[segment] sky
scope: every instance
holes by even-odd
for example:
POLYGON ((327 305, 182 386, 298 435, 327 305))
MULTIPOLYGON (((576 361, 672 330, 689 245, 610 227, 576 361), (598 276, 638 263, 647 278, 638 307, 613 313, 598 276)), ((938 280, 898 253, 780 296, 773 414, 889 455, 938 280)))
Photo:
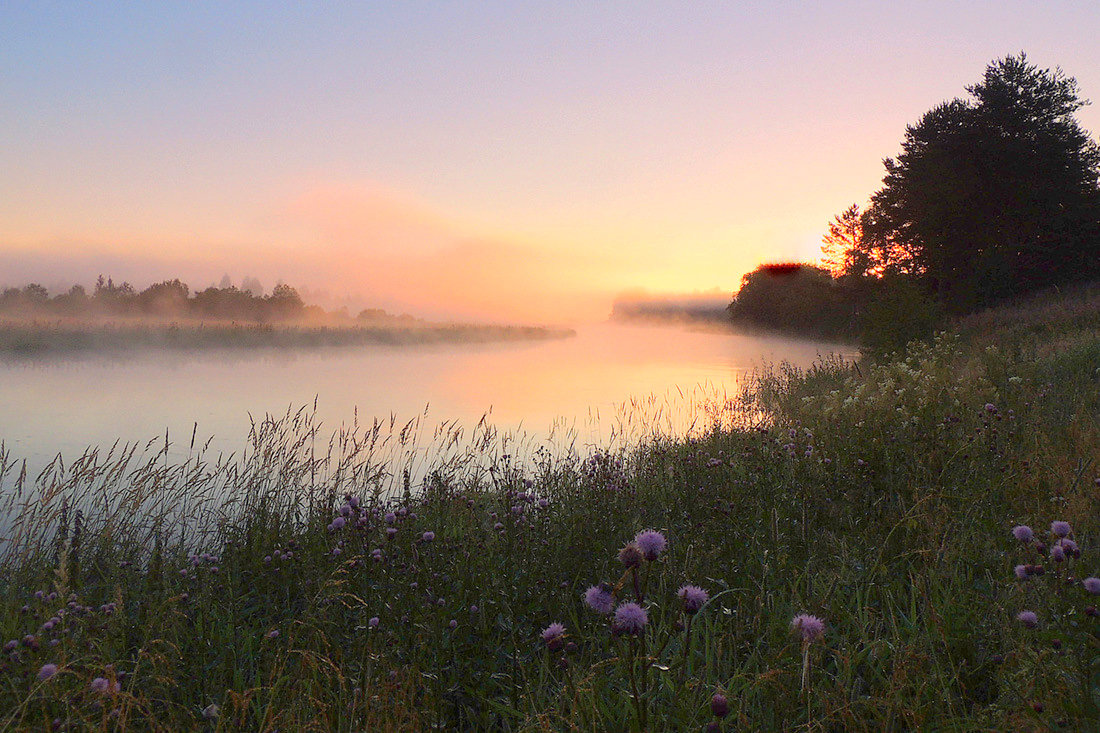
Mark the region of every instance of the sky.
MULTIPOLYGON (((6 2, 0 15, 0 285, 92 283, 100 273, 141 286, 176 276, 197 287, 247 276, 299 286, 328 306, 341 302, 436 318, 563 323, 605 318, 615 297, 625 291, 667 294, 735 291, 743 274, 764 262, 816 259, 828 220, 852 203, 864 203, 882 181, 882 158, 896 154, 906 127, 938 102, 965 94, 991 60, 1023 51, 1042 68, 1059 66, 1078 80, 1083 97, 1100 100, 1100 3, 1086 2, 666 2, 156 2, 6 2)), ((1087 130, 1100 132, 1100 110, 1093 105, 1078 114, 1087 130)))

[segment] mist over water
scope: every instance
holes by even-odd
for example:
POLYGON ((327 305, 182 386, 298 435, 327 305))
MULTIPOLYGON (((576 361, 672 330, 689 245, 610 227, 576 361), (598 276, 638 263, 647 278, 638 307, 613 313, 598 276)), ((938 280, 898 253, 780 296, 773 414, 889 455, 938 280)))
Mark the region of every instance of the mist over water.
POLYGON ((77 358, 0 362, 0 436, 13 458, 27 458, 29 470, 41 467, 60 452, 69 462, 91 446, 109 447, 117 441, 142 443, 168 435, 170 457, 187 456, 194 433, 198 446, 209 440, 213 452, 239 452, 245 447, 251 421, 316 402, 316 416, 326 434, 353 421, 369 425, 374 418, 404 422, 419 417, 422 430, 450 421, 470 430, 488 413, 488 421, 503 433, 523 433, 536 443, 568 431, 577 448, 605 443, 613 437, 616 409, 629 400, 650 397, 674 410, 684 410, 699 392, 735 395, 744 376, 761 365, 786 361, 805 367, 825 353, 851 353, 848 347, 802 340, 670 327, 600 324, 579 328, 576 337, 545 341, 292 349, 223 349, 204 351, 136 351, 112 356, 88 355, 77 358))

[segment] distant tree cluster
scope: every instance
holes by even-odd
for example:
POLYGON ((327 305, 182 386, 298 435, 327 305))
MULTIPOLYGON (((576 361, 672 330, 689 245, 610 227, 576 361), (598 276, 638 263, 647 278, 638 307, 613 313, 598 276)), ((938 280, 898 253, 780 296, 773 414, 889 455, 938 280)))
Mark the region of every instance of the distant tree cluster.
POLYGON ((839 311, 846 309, 853 329, 872 341, 921 336, 943 315, 965 314, 1041 288, 1100 278, 1100 148, 1075 119, 1075 113, 1088 102, 1078 97, 1077 83, 1060 70, 1039 69, 1022 54, 990 63, 981 82, 968 87, 969 99, 953 99, 934 108, 907 129, 899 156, 886 159, 882 189, 873 194, 865 211, 854 204, 834 218, 823 241, 823 259, 832 281, 833 304, 825 307, 816 299, 824 287, 820 273, 789 282, 801 296, 774 299, 767 315, 757 315, 754 309, 768 307, 756 301, 766 274, 750 273, 730 309, 734 318, 777 320, 790 299, 807 298, 800 320, 817 320, 819 307, 823 336, 833 329, 839 311))
POLYGON ((786 331, 830 338, 853 338, 857 332, 856 318, 858 310, 852 291, 840 284, 826 268, 800 263, 763 265, 744 276, 741 287, 727 310, 731 318, 739 323, 774 330, 786 331))
POLYGON ((314 306, 307 306, 294 288, 284 284, 276 285, 271 294, 265 295, 258 281, 247 279, 242 288, 235 287, 224 278, 221 287, 210 287, 191 294, 189 287, 178 279, 159 282, 139 291, 127 282, 116 284, 113 279, 100 276, 91 295, 80 285, 75 285, 66 292, 51 297, 46 288, 36 282, 20 287, 11 287, 0 292, 0 315, 30 317, 148 317, 270 322, 294 320, 315 315, 324 315, 324 311, 314 306))

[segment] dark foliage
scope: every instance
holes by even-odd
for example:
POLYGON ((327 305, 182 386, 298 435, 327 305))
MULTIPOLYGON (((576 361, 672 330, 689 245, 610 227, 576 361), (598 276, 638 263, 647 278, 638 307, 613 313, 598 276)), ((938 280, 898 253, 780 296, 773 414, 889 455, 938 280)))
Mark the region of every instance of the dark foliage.
POLYGON ((850 338, 858 333, 858 302, 856 291, 833 277, 828 270, 808 264, 789 263, 763 265, 744 276, 741 287, 727 310, 733 323, 825 338, 850 338))
POLYGON ((1022 54, 998 60, 988 67, 981 82, 967 88, 971 99, 947 101, 931 110, 907 131, 899 157, 885 160, 886 176, 863 221, 863 236, 856 249, 886 272, 918 279, 950 312, 965 313, 1048 286, 1100 276, 1100 149, 1073 116, 1087 102, 1079 98, 1076 82, 1058 70, 1040 70, 1022 54))

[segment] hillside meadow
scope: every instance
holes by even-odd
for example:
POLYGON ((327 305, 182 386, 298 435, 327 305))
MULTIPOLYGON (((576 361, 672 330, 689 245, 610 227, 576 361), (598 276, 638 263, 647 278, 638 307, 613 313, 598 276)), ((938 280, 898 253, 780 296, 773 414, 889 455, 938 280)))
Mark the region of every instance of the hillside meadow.
POLYGON ((655 435, 618 451, 512 454, 507 441, 492 433, 455 458, 400 475, 378 457, 407 447, 402 429, 377 424, 326 436, 303 411, 257 423, 243 456, 212 459, 197 446, 187 461, 171 462, 155 448, 93 452, 30 477, 10 452, 0 455, 7 510, 0 559, 0 730, 428 730, 581 731, 748 730, 1084 730, 1100 722, 1100 419, 1100 288, 1044 295, 964 319, 947 332, 875 361, 826 360, 805 371, 780 365, 756 376, 737 403, 713 406, 709 426, 685 436, 655 435))

